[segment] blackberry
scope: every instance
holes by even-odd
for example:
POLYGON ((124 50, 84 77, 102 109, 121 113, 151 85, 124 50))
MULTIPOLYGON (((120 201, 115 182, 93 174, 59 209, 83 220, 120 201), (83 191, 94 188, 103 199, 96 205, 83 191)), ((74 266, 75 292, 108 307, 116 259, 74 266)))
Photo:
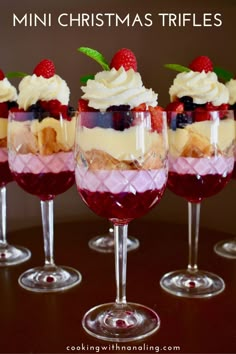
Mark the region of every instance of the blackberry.
POLYGON ((17 108, 18 107, 18 103, 15 101, 8 101, 7 103, 8 107, 8 111, 9 110, 12 108, 17 108))
POLYGON ((34 119, 38 119, 39 121, 43 120, 43 118, 47 117, 48 114, 45 111, 41 106, 39 102, 36 102, 36 104, 32 104, 28 109, 28 111, 33 113, 34 115, 34 119))
POLYGON ((67 115, 70 119, 71 118, 74 116, 75 111, 74 107, 70 106, 68 106, 67 111, 67 115))
POLYGON ((184 110, 187 111, 193 111, 198 107, 204 106, 201 104, 197 104, 193 102, 193 98, 189 96, 184 96, 180 98, 180 100, 184 105, 184 110))
POLYGON ((130 110, 130 106, 128 105, 114 105, 109 107, 108 107, 106 111, 108 112, 113 111, 111 112, 118 111, 128 111, 130 110))
POLYGON ((176 117, 176 126, 177 128, 181 128, 181 129, 185 127, 188 124, 192 123, 192 121, 190 121, 189 116, 185 113, 178 113, 176 117))
POLYGON ((113 115, 113 129, 117 130, 122 131, 125 129, 129 128, 132 124, 134 118, 131 110, 129 105, 117 105, 119 106, 114 105, 109 107, 108 106, 107 112, 114 112, 113 115))

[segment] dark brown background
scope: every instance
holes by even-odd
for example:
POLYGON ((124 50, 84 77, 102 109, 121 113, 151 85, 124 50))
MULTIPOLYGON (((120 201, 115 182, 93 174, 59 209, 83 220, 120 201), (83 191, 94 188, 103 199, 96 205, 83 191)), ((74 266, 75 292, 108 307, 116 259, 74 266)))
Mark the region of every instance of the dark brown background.
MULTIPOLYGON (((207 0, 192 1, 186 0, 177 1, 167 0, 102 0, 98 1, 94 0, 43 0, 39 1, 17 0, 1 1, 0 5, 0 31, 1 35, 0 50, 1 55, 0 66, 5 72, 18 70, 31 73, 38 62, 44 58, 51 58, 55 63, 58 72, 68 83, 71 89, 71 103, 76 106, 81 93, 79 79, 83 75, 101 70, 97 63, 76 51, 79 46, 89 46, 102 52, 109 61, 116 50, 122 47, 129 47, 135 52, 138 62, 138 67, 146 87, 152 87, 159 95, 159 103, 164 106, 168 101, 168 89, 176 73, 163 67, 163 63, 178 63, 186 65, 197 55, 207 55, 211 57, 215 65, 221 66, 236 73, 234 33, 234 26, 236 15, 236 0, 215 1, 207 0), (20 18, 26 13, 36 13, 41 16, 44 12, 51 13, 55 23, 58 15, 64 12, 76 14, 84 12, 89 13, 118 13, 121 17, 128 13, 133 17, 137 12, 142 18, 145 13, 152 13, 153 26, 149 27, 141 27, 137 24, 133 27, 120 26, 86 27, 61 27, 55 24, 50 27, 45 28, 41 26, 36 27, 12 26, 13 12, 20 18), (192 27, 191 24, 184 27, 162 27, 158 13, 167 12, 181 13, 185 12, 196 13, 199 22, 203 13, 221 13, 223 22, 222 27, 192 27)), ((221 193, 205 201, 202 210, 202 225, 236 234, 236 226, 234 220, 234 214, 236 191, 236 182, 232 181, 221 193)), ((8 229, 15 229, 21 227, 26 227, 40 223, 40 210, 37 198, 24 193, 13 183, 8 186, 8 229)), ((82 202, 78 196, 74 187, 63 195, 57 197, 55 204, 55 216, 58 221, 95 217, 82 202)), ((167 191, 160 205, 145 218, 157 218, 169 221, 186 222, 186 202, 167 191)), ((18 84, 18 80, 13 80, 13 84, 18 84)))

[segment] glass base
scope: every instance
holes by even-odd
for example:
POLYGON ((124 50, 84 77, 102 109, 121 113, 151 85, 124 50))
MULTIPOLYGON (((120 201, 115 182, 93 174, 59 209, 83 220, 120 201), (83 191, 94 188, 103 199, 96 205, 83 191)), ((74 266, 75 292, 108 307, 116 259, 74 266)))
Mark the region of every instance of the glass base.
MULTIPOLYGON (((97 236, 91 239, 88 244, 90 248, 96 251, 104 253, 114 253, 114 239, 113 235, 106 234, 104 235, 97 236)), ((134 237, 130 236, 128 236, 127 241, 127 251, 131 251, 136 249, 140 246, 139 240, 134 237)))
POLYGON ((81 274, 76 270, 72 268, 68 267, 56 267, 58 266, 50 267, 45 266, 43 267, 38 267, 30 269, 25 272, 19 277, 18 282, 20 286, 29 291, 45 293, 63 291, 71 288, 77 285, 81 282, 82 278, 81 274))
POLYGON ((13 246, 8 244, 0 247, 0 267, 16 265, 20 264, 27 261, 31 256, 31 252, 27 249, 23 247, 19 246, 13 246))
POLYGON ((160 281, 162 289, 173 295, 182 297, 195 298, 200 298, 209 297, 220 294, 225 288, 225 284, 222 278, 212 273, 204 271, 196 271, 195 273, 191 273, 186 270, 177 270, 164 275, 160 281))
POLYGON ((85 331, 92 336, 102 340, 116 342, 126 342, 143 339, 155 333, 160 328, 160 320, 157 314, 151 309, 142 305, 134 303, 129 303, 126 305, 121 305, 119 306, 113 303, 107 303, 95 307, 89 310, 83 317, 82 324, 85 331))
POLYGON ((232 240, 226 240, 218 242, 214 247, 214 251, 220 256, 232 259, 236 259, 236 240, 234 239, 230 239, 232 240))

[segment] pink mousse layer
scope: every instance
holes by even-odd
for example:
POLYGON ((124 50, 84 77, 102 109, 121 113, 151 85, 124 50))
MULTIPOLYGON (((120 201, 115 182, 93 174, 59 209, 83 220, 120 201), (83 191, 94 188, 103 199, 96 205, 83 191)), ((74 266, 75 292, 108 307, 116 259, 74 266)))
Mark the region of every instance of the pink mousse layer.
POLYGON ((173 156, 169 156, 168 162, 169 162, 169 172, 175 172, 179 174, 197 174, 201 175, 214 174, 221 174, 228 173, 232 172, 234 164, 234 157, 227 157, 219 156, 208 158, 202 158, 182 157, 174 158, 173 156))
POLYGON ((7 148, 3 147, 4 148, 0 148, 0 162, 6 162, 8 159, 8 152, 7 148))
POLYGON ((167 170, 163 169, 155 170, 104 170, 90 171, 83 167, 76 166, 75 173, 76 183, 79 189, 86 189, 92 192, 110 192, 114 194, 125 192, 129 192, 133 193, 138 192, 142 193, 148 190, 159 190, 163 188, 167 181, 167 170))
POLYGON ((64 171, 74 171, 75 164, 74 161, 74 153, 71 151, 67 152, 60 152, 49 155, 31 154, 33 153, 23 154, 17 154, 14 152, 9 152, 9 164, 10 168, 13 172, 22 173, 32 173, 36 174, 41 173, 49 173, 47 172, 58 173, 64 171))

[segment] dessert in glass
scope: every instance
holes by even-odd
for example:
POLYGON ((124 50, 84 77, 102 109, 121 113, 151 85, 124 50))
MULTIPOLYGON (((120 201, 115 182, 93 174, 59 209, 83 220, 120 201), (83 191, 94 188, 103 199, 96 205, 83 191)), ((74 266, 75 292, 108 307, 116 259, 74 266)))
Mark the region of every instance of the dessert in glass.
POLYGON ((130 65, 125 65, 129 57, 135 55, 127 49, 118 69, 114 67, 108 70, 100 72, 92 79, 88 80, 87 85, 82 87, 83 96, 96 111, 83 111, 79 112, 76 134, 75 156, 76 160, 75 176, 78 191, 87 206, 98 215, 106 218, 114 224, 115 248, 115 269, 117 294, 115 302, 95 306, 84 315, 82 325, 86 332, 99 339, 116 342, 127 342, 144 338, 155 332, 160 326, 159 316, 151 309, 143 305, 126 301, 127 232, 130 221, 143 215, 160 202, 165 189, 168 175, 167 166, 167 134, 165 113, 157 104, 157 95, 143 86, 140 74, 130 65))
POLYGON ((81 275, 77 270, 66 266, 57 266, 54 261, 53 252, 53 202, 56 195, 63 193, 74 184, 74 148, 75 126, 76 119, 74 110, 68 104, 70 91, 65 81, 55 73, 55 68, 52 61, 45 59, 40 62, 34 70, 34 74, 23 78, 19 85, 18 108, 12 110, 9 116, 8 133, 9 165, 15 180, 20 187, 27 192, 36 196, 40 199, 43 229, 45 258, 45 265, 27 270, 19 278, 19 284, 25 289, 36 292, 54 292, 68 289, 80 283, 81 275))
POLYGON ((0 219, 1 217, 0 226, 0 267, 7 266, 16 265, 26 261, 30 258, 31 252, 27 249, 21 246, 15 246, 8 244, 6 234, 6 185, 14 180, 9 169, 8 161, 7 140, 8 113, 10 108, 16 106, 17 92, 14 86, 10 83, 8 79, 5 75, 1 69, 0 71, 0 219))
POLYGON ((228 110, 228 91, 224 84, 219 82, 216 75, 212 70, 211 61, 206 57, 201 57, 194 60, 195 65, 190 65, 191 70, 178 74, 170 88, 171 103, 167 107, 167 111, 169 146, 169 165, 168 188, 173 192, 188 201, 188 218, 189 262, 186 270, 171 271, 163 276, 160 282, 162 289, 174 295, 192 298, 199 298, 212 296, 221 293, 225 286, 223 279, 215 274, 198 269, 197 260, 200 217, 200 207, 202 200, 216 194, 222 190, 231 177, 234 163, 233 151, 235 138, 233 112, 228 110))
MULTIPOLYGON (((233 239, 228 239, 220 241, 214 246, 214 249, 217 254, 223 257, 225 257, 229 259, 236 259, 236 238, 231 238, 233 239)), ((226 83, 226 87, 228 88, 229 92, 229 109, 234 111, 234 119, 235 133, 236 131, 236 78, 232 78, 227 82, 226 83)), ((232 175, 232 179, 236 181, 236 146, 235 144, 234 153, 234 167, 232 175)))
MULTIPOLYGON (((101 234, 94 237, 90 240, 88 244, 90 248, 96 251, 103 253, 113 253, 115 244, 114 237, 114 231, 111 221, 107 233, 101 234)), ((102 65, 105 70, 109 69, 110 67, 105 58, 98 52, 85 47, 82 47, 78 50, 96 60, 102 65), (103 63, 101 60, 102 57, 103 63)), ((139 247, 140 243, 138 239, 134 236, 128 235, 127 240, 127 251, 131 251, 135 250, 139 247)), ((78 101, 78 112, 88 111, 92 111, 96 112, 97 110, 90 106, 88 100, 83 98, 78 101)), ((119 58, 120 54, 119 51, 112 58, 111 66, 118 67, 120 62, 116 62, 120 60, 119 58)), ((131 59, 131 56, 128 60, 132 60, 132 65, 135 70, 137 70, 137 62, 136 58, 133 54, 131 59)), ((89 76, 84 78, 86 79, 91 76, 89 76)), ((124 54, 124 48, 123 51, 124 54)), ((83 77, 82 80, 83 83, 83 77)))

